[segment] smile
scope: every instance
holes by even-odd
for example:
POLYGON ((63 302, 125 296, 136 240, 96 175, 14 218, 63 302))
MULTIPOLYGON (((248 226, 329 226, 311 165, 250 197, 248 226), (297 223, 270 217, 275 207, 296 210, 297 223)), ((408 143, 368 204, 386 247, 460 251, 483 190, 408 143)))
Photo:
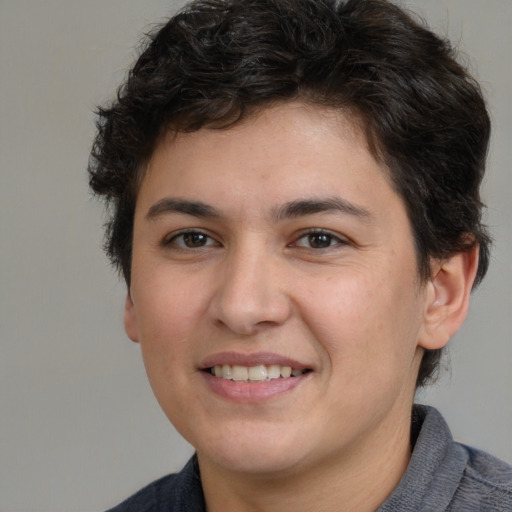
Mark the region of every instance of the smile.
POLYGON ((308 372, 308 369, 294 369, 290 366, 269 365, 246 366, 225 364, 223 365, 216 365, 208 369, 211 374, 218 378, 240 382, 268 382, 277 379, 284 379, 301 375, 308 372))

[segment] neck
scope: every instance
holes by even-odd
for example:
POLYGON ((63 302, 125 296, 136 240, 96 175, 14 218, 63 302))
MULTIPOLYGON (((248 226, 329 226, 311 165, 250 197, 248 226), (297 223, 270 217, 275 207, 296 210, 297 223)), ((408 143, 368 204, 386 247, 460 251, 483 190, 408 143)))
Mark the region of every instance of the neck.
POLYGON ((202 482, 208 512, 218 512, 228 510, 236 510, 242 512, 279 512, 283 510, 329 512, 333 510, 340 512, 373 512, 381 505, 397 485, 405 470, 410 458, 410 427, 411 421, 410 410, 403 412, 400 422, 394 414, 390 416, 395 420, 381 425, 378 432, 374 432, 370 438, 363 437, 349 449, 341 453, 334 453, 328 459, 283 473, 267 475, 241 474, 226 470, 212 463, 198 454, 202 482))

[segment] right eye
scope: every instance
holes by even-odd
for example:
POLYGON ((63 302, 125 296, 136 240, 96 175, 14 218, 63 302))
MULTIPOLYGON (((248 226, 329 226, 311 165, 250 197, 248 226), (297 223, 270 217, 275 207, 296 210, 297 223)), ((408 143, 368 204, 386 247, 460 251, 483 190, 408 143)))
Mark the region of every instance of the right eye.
POLYGON ((197 249, 212 246, 219 246, 219 243, 215 241, 212 237, 200 231, 186 231, 173 235, 164 242, 166 246, 173 245, 185 249, 197 249))
POLYGON ((305 232, 292 244, 293 246, 318 251, 333 249, 341 249, 349 243, 344 239, 330 231, 322 229, 314 229, 305 232))

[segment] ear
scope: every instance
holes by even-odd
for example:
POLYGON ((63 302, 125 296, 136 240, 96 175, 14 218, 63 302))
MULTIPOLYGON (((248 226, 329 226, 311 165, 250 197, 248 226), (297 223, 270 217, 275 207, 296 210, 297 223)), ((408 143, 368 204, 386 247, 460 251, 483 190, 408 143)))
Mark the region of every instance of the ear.
POLYGON ((128 336, 132 341, 137 342, 139 341, 138 336, 138 326, 137 317, 134 305, 129 291, 128 290, 125 302, 124 311, 124 325, 125 331, 128 336))
POLYGON ((430 283, 428 283, 427 300, 423 327, 419 339, 418 345, 426 349, 430 350, 443 348, 463 323, 467 315, 470 295, 477 271, 479 248, 476 246, 469 250, 455 255, 449 259, 438 262, 433 269, 434 273, 430 283))

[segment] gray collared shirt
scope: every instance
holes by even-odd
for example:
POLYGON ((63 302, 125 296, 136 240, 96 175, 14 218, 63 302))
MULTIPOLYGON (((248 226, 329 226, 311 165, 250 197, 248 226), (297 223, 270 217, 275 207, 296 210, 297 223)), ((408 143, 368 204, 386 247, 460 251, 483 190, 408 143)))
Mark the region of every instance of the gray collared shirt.
MULTIPOLYGON (((431 407, 415 405, 413 412, 411 433, 414 446, 412 457, 405 473, 396 488, 376 512, 512 512, 512 467, 489 454, 455 442, 445 421, 438 411, 431 407)), ((108 512, 206 512, 196 456, 193 457, 179 474, 167 476, 149 485, 127 500, 108 512)))

